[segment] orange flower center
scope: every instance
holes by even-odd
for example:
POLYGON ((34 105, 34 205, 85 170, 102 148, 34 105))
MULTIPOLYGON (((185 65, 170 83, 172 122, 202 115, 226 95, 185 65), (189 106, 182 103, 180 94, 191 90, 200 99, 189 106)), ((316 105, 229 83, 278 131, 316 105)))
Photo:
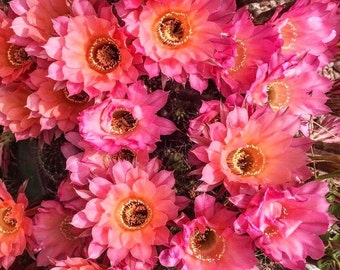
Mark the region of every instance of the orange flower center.
POLYGON ((272 109, 277 110, 284 108, 289 104, 290 98, 290 93, 288 85, 286 83, 277 81, 279 82, 273 82, 271 83, 267 86, 268 102, 272 108, 272 109))
POLYGON ((138 120, 133 117, 132 113, 124 109, 117 109, 117 110, 113 112, 112 116, 111 125, 111 132, 116 135, 123 135, 132 131, 136 128, 138 121, 138 120))
POLYGON ((205 231, 201 233, 197 228, 194 234, 190 236, 190 248, 196 258, 202 261, 212 262, 213 261, 220 260, 225 251, 225 241, 223 237, 216 234, 215 230, 211 229, 212 228, 207 227, 205 231))
POLYGON ((12 217, 12 208, 10 207, 6 207, 8 208, 0 208, 0 232, 6 234, 10 234, 16 232, 19 228, 16 219, 12 217))
POLYGON ((79 238, 79 236, 73 232, 74 228, 75 228, 71 223, 71 218, 68 216, 66 216, 60 224, 59 227, 60 232, 61 232, 66 239, 71 241, 79 238))
MULTIPOLYGON (((264 231, 264 234, 269 238, 273 237, 279 234, 279 228, 273 225, 270 225, 266 227, 264 231)), ((284 219, 288 216, 288 213, 287 209, 283 206, 282 205, 281 214, 277 219, 277 220, 284 219)))
POLYGON ((120 208, 120 220, 122 225, 127 229, 132 230, 136 230, 140 229, 144 227, 151 221, 152 215, 152 211, 150 207, 145 203, 142 201, 138 199, 129 199, 128 201, 123 204, 120 208))
POLYGON ((162 16, 156 24, 156 30, 157 36, 160 42, 164 45, 170 47, 177 47, 187 42, 189 39, 192 32, 190 22, 187 15, 183 13, 177 12, 169 12, 162 16))
POLYGON ((118 160, 126 160, 132 163, 135 158, 135 156, 136 156, 134 152, 128 149, 124 148, 125 149, 122 149, 117 153, 112 156, 113 159, 118 160))
POLYGON ((241 147, 229 153, 227 159, 227 163, 233 174, 247 176, 255 176, 261 173, 264 167, 265 163, 265 157, 261 149, 256 146, 252 145, 248 145, 245 147, 241 147))
POLYGON ((83 91, 75 95, 69 96, 69 92, 68 92, 67 88, 62 89, 62 90, 66 99, 71 102, 73 103, 80 104, 84 104, 88 102, 89 100, 89 95, 83 91))
POLYGON ((26 52, 24 47, 13 44, 8 48, 7 53, 7 58, 9 62, 12 67, 17 68, 22 66, 28 63, 31 59, 26 52))
POLYGON ((89 64, 91 68, 100 73, 107 73, 111 72, 120 64, 121 60, 121 54, 118 46, 115 40, 108 38, 97 38, 90 47, 88 51, 87 59, 89 64))
POLYGON ((285 26, 282 27, 280 31, 281 35, 282 40, 283 38, 284 43, 282 47, 282 49, 286 49, 285 50, 292 48, 295 45, 297 36, 298 36, 296 27, 290 22, 287 22, 285 26))
POLYGON ((278 234, 279 233, 279 229, 275 226, 271 226, 273 225, 266 227, 266 229, 264 231, 265 235, 269 238, 270 238, 278 234))
POLYGON ((234 67, 230 68, 229 70, 233 72, 235 72, 239 70, 240 68, 244 67, 246 61, 247 53, 247 49, 243 41, 237 39, 236 42, 236 52, 235 63, 234 67))
POLYGON ((134 152, 129 149, 125 148, 124 148, 117 152, 117 153, 112 155, 108 154, 104 156, 103 160, 104 164, 104 165, 107 169, 112 161, 126 160, 130 162, 131 163, 133 162, 136 156, 134 152))

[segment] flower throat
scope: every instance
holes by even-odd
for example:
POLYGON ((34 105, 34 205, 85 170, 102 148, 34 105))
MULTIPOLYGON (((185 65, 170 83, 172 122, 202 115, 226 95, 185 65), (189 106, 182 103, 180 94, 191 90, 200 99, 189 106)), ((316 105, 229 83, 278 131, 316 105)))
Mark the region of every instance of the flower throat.
POLYGON ((182 45, 188 41, 191 34, 191 27, 188 19, 186 15, 182 13, 176 12, 169 12, 162 16, 159 21, 156 27, 157 36, 160 42, 164 45, 171 47, 176 47, 182 45))

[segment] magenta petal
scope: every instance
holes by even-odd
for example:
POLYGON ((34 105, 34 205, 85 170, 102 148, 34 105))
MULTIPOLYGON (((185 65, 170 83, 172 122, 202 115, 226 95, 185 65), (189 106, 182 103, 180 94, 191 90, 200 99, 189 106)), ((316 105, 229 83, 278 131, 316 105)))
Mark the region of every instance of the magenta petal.
POLYGON ((160 262, 163 266, 168 267, 173 267, 177 265, 181 260, 183 255, 182 252, 182 250, 178 247, 175 246, 175 247, 168 249, 163 250, 160 254, 159 259, 160 262))
POLYGON ((197 196, 194 203, 195 214, 197 217, 200 216, 205 216, 203 217, 209 218, 213 215, 214 211, 214 208, 215 198, 205 193, 204 194, 197 196))
POLYGON ((90 258, 95 259, 99 257, 106 249, 106 247, 92 241, 89 245, 88 249, 88 253, 90 258))
POLYGON ((109 247, 107 251, 107 255, 110 260, 110 261, 113 265, 117 265, 118 264, 128 256, 129 252, 129 250, 124 248, 117 249, 109 247))
POLYGON ((112 183, 106 179, 105 178, 97 177, 89 181, 89 190, 94 194, 100 198, 105 198, 107 194, 110 190, 110 188, 112 185, 112 183))
POLYGON ((198 75, 194 74, 190 74, 189 79, 191 87, 193 88, 201 93, 206 89, 207 89, 208 85, 208 81, 202 78, 198 75))

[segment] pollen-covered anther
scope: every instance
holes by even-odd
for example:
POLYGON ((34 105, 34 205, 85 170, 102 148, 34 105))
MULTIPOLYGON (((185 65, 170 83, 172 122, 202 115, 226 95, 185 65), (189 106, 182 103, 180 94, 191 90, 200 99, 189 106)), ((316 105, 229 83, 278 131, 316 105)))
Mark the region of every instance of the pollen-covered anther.
POLYGON ((269 84, 268 84, 267 88, 268 102, 272 109, 277 110, 288 107, 288 105, 290 101, 290 90, 288 85, 284 82, 278 81, 276 81, 269 84))
POLYGON ((8 48, 7 53, 7 57, 8 61, 12 67, 17 68, 18 68, 30 62, 31 60, 30 56, 29 56, 25 50, 25 47, 20 46, 13 44, 8 48))
POLYGON ((71 218, 68 216, 66 216, 62 221, 59 226, 59 229, 63 236, 68 240, 75 240, 79 238, 79 235, 75 234, 73 231, 74 227, 71 223, 71 218))
POLYGON ((0 232, 6 234, 10 234, 16 232, 19 228, 17 222, 17 220, 13 217, 12 216, 12 208, 10 207, 6 207, 8 208, 0 208, 0 232))
POLYGON ((75 95, 70 96, 68 91, 67 88, 62 89, 62 90, 64 94, 66 99, 71 102, 73 103, 80 104, 84 104, 88 102, 89 100, 89 95, 83 91, 75 95))
POLYGON ((87 55, 87 59, 89 64, 91 68, 98 72, 103 73, 107 73, 111 72, 120 64, 121 60, 121 54, 119 48, 116 41, 110 38, 101 37, 103 38, 97 38, 92 44, 89 48, 87 55))
POLYGON ((196 228, 195 233, 190 236, 190 240, 189 244, 194 256, 198 259, 202 261, 212 262, 221 259, 225 251, 225 239, 221 236, 216 235, 216 231, 208 227, 202 232, 196 228))
POLYGON ((238 71, 240 69, 245 66, 246 61, 247 57, 247 49, 243 41, 237 39, 236 42, 236 50, 235 63, 234 67, 230 68, 229 71, 234 72, 238 71))
POLYGON ((152 217, 152 211, 150 207, 144 202, 142 200, 136 199, 129 199, 128 201, 123 204, 120 208, 120 212, 119 214, 121 223, 124 228, 131 230, 136 230, 140 229, 144 227, 151 221, 152 217))
POLYGON ((131 112, 128 111, 124 109, 118 109, 113 112, 112 116, 111 125, 111 133, 115 134, 116 135, 123 135, 128 133, 134 130, 138 124, 138 120, 134 118, 134 117, 131 112))
POLYGON ((250 176, 255 176, 259 174, 263 171, 265 163, 265 157, 263 153, 260 148, 254 145, 247 145, 247 146, 239 148, 229 153, 227 159, 227 163, 232 173, 237 175, 250 176))
POLYGON ((192 31, 189 19, 184 13, 176 12, 169 12, 164 15, 157 21, 156 26, 156 31, 158 40, 164 45, 171 47, 176 47, 181 45, 187 42, 191 35, 192 31))

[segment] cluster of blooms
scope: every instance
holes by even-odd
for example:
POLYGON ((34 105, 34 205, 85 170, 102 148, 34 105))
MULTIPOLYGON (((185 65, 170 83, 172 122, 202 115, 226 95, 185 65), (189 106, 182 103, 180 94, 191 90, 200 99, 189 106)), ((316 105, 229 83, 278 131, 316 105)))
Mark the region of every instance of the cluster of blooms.
POLYGON ((62 146, 69 176, 61 182, 55 200, 42 201, 33 217, 26 216, 29 205, 22 188, 15 202, 0 181, 0 265, 7 270, 26 247, 36 259, 36 265, 60 269, 153 269, 156 264, 181 269, 257 269, 256 248, 275 261, 290 269, 305 269, 307 256, 317 260, 324 255, 324 246, 319 236, 327 231, 332 222, 325 197, 328 191, 327 182, 309 180, 312 174, 307 153, 313 143, 310 136, 309 121, 331 111, 325 104, 333 82, 319 73, 335 53, 340 31, 338 4, 330 0, 297 0, 289 10, 282 11, 281 6, 267 23, 255 26, 247 8, 237 8, 235 0, 120 0, 112 4, 103 0, 11 0, 7 9, 0 12, 0 125, 14 134, 17 141, 38 137, 47 143, 52 139, 64 135, 68 142, 62 146), (167 102, 169 93, 162 89, 151 91, 144 84, 140 76, 160 77, 164 84, 168 79, 186 85, 202 94, 212 81, 221 93, 221 100, 203 101, 197 117, 191 120, 187 133, 193 145, 188 159, 200 181, 191 216, 185 211, 190 203, 189 199, 176 193, 174 172, 163 169, 160 159, 150 157, 162 137, 179 130, 173 122, 157 113, 167 102), (223 188, 235 210, 228 208, 210 194, 216 188, 223 188))

